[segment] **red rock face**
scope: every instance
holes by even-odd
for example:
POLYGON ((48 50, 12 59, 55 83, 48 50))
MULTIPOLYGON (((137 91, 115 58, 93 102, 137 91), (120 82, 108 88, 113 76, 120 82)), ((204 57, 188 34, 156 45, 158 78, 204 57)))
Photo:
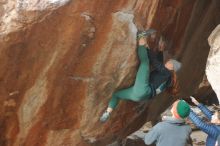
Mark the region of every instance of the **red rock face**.
MULTIPOLYGON (((1 2, 4 9, 0 9, 0 18, 2 22, 0 26, 0 96, 0 132, 0 145, 5 146, 75 146, 98 145, 103 146, 115 140, 120 139, 136 129, 147 120, 155 119, 172 101, 171 97, 163 96, 153 99, 145 111, 139 114, 136 111, 137 103, 127 102, 122 102, 107 123, 103 124, 99 123, 99 117, 106 107, 111 95, 115 90, 130 86, 133 82, 138 64, 136 53, 136 35, 137 29, 155 28, 169 40, 170 52, 183 60, 185 70, 179 75, 183 85, 186 85, 186 79, 193 70, 188 61, 197 54, 202 61, 197 67, 205 67, 205 62, 208 50, 202 56, 198 54, 199 50, 208 49, 206 45, 194 48, 195 43, 201 42, 201 38, 195 39, 204 33, 208 35, 214 25, 213 23, 216 19, 212 12, 218 12, 217 0, 210 1, 170 0, 122 0, 92 1, 80 0, 71 1, 65 0, 21 1, 13 1, 5 0, 1 2), (198 20, 201 22, 195 22, 194 18, 198 20)), ((191 75, 189 79, 199 80, 195 84, 183 86, 184 90, 191 94, 205 73, 199 68, 191 75)))

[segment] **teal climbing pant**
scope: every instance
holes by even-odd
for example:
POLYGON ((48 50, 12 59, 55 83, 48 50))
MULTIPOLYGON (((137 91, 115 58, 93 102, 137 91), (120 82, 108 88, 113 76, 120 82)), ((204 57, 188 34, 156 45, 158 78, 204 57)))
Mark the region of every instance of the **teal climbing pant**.
POLYGON ((135 101, 136 102, 148 99, 150 96, 151 98, 151 88, 149 84, 150 68, 149 63, 148 52, 146 47, 144 46, 139 46, 138 49, 138 55, 140 62, 140 63, 136 77, 136 79, 134 85, 126 89, 124 89, 114 92, 111 99, 109 103, 109 108, 110 106, 113 110, 118 104, 120 99, 127 100, 135 101))

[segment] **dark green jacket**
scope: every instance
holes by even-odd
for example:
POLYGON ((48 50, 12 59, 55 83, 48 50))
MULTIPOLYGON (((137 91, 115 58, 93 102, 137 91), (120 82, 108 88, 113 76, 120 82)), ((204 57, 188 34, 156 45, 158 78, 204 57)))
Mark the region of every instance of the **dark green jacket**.
POLYGON ((165 89, 171 85, 171 72, 164 66, 163 59, 163 52, 155 52, 149 49, 148 48, 149 53, 149 57, 150 63, 153 67, 154 69, 150 74, 150 85, 152 89, 152 97, 160 93, 165 90, 165 89))

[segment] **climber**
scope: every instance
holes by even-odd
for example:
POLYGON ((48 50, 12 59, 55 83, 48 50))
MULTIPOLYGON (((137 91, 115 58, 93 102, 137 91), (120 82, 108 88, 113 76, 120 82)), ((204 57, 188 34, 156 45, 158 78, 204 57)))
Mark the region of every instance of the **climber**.
MULTIPOLYGON (((178 61, 171 59, 166 62, 165 65, 161 62, 158 60, 156 55, 148 46, 147 41, 146 41, 148 36, 150 36, 155 33, 155 30, 151 29, 149 29, 149 30, 138 33, 138 50, 137 50, 140 63, 136 76, 135 82, 134 85, 126 89, 123 89, 113 93, 112 97, 108 105, 107 109, 100 118, 100 122, 105 122, 110 116, 111 112, 115 109, 118 104, 120 99, 127 100, 129 100, 137 102, 146 100, 166 90, 170 93, 175 95, 178 91, 178 87, 177 80, 175 72, 180 69, 181 65, 178 61), (150 74, 150 61, 153 66, 154 66, 155 70, 150 74)), ((163 44, 166 42, 161 41, 160 40, 159 45, 160 50, 164 50, 165 45, 163 44)))
POLYGON ((156 146, 184 146, 188 143, 190 142, 191 127, 187 124, 185 122, 185 118, 187 118, 190 112, 190 106, 183 100, 178 100, 174 102, 171 109, 172 117, 164 117, 162 122, 160 122, 153 127, 144 137, 139 137, 143 139, 146 145, 150 145, 154 143, 156 143, 156 146))
POLYGON ((205 106, 197 101, 194 97, 190 96, 192 97, 190 97, 192 101, 206 116, 211 123, 207 123, 203 121, 203 120, 199 118, 193 110, 190 111, 190 113, 189 117, 192 122, 199 128, 207 134, 208 134, 208 136, 206 140, 206 146, 220 146, 220 113, 217 109, 214 113, 214 114, 205 106))

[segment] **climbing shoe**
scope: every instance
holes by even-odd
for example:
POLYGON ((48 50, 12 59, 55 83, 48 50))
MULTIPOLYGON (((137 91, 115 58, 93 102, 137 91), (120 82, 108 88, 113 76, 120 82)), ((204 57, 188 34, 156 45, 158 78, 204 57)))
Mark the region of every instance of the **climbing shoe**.
POLYGON ((101 117, 100 118, 101 123, 102 122, 106 122, 109 118, 110 117, 110 113, 106 111, 105 111, 101 117))
POLYGON ((138 31, 137 35, 138 39, 143 38, 141 37, 146 37, 156 32, 156 30, 152 29, 147 29, 149 30, 142 31, 138 31))

